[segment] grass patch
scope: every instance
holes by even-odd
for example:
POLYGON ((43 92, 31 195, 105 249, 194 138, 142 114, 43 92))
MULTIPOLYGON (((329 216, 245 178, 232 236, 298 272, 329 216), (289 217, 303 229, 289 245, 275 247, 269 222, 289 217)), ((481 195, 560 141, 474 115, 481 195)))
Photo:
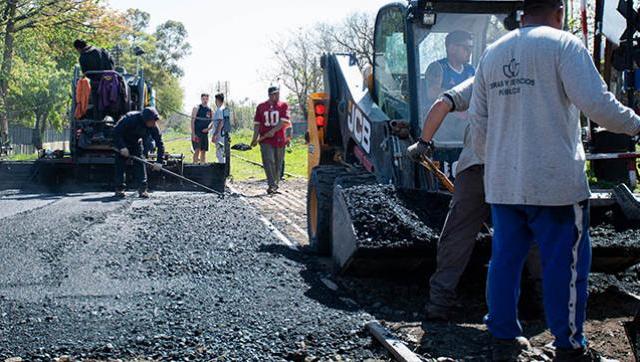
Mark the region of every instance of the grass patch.
MULTIPOLYGON (((236 155, 255 162, 261 163, 261 156, 259 146, 251 150, 243 152, 241 151, 232 150, 231 169, 231 176, 235 181, 252 180, 261 180, 265 179, 264 171, 261 167, 251 164, 233 156, 236 155)), ((307 171, 307 147, 303 138, 295 138, 285 153, 285 171, 291 174, 298 176, 306 177, 307 171)), ((173 140, 169 139, 165 144, 167 152, 175 154, 185 154, 185 162, 192 163, 192 154, 191 142, 188 135, 180 135, 172 134, 173 140)), ((239 130, 231 134, 231 145, 241 143, 250 144, 253 132, 250 130, 239 130)), ((214 145, 210 145, 210 150, 207 154, 208 161, 213 161, 215 157, 214 145)))
POLYGON ((33 161, 38 159, 38 155, 37 153, 34 153, 30 154, 17 154, 11 155, 6 158, 6 160, 11 161, 33 161))

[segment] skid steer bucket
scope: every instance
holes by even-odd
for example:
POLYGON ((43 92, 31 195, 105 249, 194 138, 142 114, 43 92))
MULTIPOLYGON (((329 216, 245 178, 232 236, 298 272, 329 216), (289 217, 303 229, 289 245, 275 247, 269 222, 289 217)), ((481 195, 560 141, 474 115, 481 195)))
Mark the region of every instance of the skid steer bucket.
POLYGON ((640 360, 640 311, 639 309, 632 321, 624 322, 623 324, 625 332, 633 353, 635 362, 640 360))
POLYGON ((631 191, 626 184, 620 184, 613 189, 613 195, 617 203, 620 207, 624 215, 630 220, 640 220, 640 202, 634 195, 631 191))
MULTIPOLYGON (((334 191, 333 208, 333 235, 332 248, 333 256, 340 273, 370 276, 419 271, 423 273, 435 269, 438 239, 448 210, 450 199, 448 194, 429 192, 421 190, 397 189, 393 186, 376 184, 346 187, 336 186, 334 191)), ((592 271, 610 274, 621 272, 640 262, 640 223, 622 220, 618 212, 600 212, 593 214, 590 232, 593 249, 592 254, 592 271)), ((491 252, 491 236, 483 228, 478 237, 470 266, 475 269, 484 268, 489 260, 491 252)))

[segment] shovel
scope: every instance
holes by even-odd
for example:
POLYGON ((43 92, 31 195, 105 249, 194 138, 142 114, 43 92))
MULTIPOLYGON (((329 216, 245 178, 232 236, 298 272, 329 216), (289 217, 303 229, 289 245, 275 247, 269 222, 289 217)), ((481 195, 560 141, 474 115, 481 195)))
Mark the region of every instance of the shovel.
MULTIPOLYGON (((422 157, 419 163, 429 171, 432 172, 449 192, 454 193, 455 187, 452 181, 436 166, 432 160, 427 157, 422 157)), ((491 236, 493 236, 492 230, 486 222, 482 224, 484 227, 491 236)))
POLYGON ((623 213, 627 219, 632 220, 640 220, 640 202, 633 194, 626 184, 621 184, 613 188, 613 195, 615 200, 620 207, 623 213))
POLYGON ((454 185, 448 177, 435 165, 433 161, 426 157, 422 157, 421 161, 419 163, 429 171, 432 172, 449 192, 453 193, 455 189, 454 185))

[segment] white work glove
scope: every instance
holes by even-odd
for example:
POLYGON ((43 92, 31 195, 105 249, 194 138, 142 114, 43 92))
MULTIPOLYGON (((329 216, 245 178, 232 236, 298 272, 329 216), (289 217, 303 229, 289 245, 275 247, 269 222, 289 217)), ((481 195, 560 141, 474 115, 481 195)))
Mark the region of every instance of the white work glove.
POLYGON ((128 149, 127 148, 123 148, 121 149, 120 150, 120 155, 123 157, 128 158, 130 155, 130 153, 128 149))
POLYGON ((163 169, 163 165, 160 163, 153 163, 152 167, 152 171, 158 172, 162 170, 163 169))

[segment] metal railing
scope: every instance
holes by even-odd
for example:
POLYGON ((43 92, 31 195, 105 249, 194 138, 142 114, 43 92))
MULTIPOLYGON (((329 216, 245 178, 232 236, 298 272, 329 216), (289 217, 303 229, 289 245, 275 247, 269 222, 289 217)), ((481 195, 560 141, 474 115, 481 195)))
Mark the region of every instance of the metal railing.
MULTIPOLYGON (((11 153, 16 154, 28 154, 35 153, 36 149, 34 145, 34 141, 36 137, 36 129, 20 126, 9 126, 9 144, 12 149, 11 153)), ((47 129, 42 136, 42 145, 44 149, 69 149, 69 129, 65 129, 60 131, 52 129, 47 129)))

